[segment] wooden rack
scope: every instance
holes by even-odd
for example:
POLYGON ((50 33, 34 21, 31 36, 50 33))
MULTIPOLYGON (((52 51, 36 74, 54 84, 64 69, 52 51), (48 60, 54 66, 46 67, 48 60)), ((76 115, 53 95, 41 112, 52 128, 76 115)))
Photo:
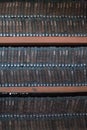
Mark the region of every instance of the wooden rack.
MULTIPOLYGON (((49 5, 49 2, 51 1, 47 1, 47 8, 44 3, 44 5, 43 6, 43 1, 39 10, 39 8, 40 4, 38 7, 38 1, 36 1, 35 5, 34 3, 30 10, 27 10, 28 11, 30 16, 32 16, 32 11, 34 10, 34 13, 36 9, 36 12, 34 17, 34 19, 36 15, 39 16, 46 15, 50 16, 50 11, 52 11, 52 15, 54 16, 58 16, 57 15, 64 17, 62 18, 67 18, 66 15, 67 12, 68 14, 68 19, 69 17, 68 26, 72 27, 73 32, 74 30, 77 26, 77 30, 76 34, 78 34, 79 28, 81 29, 82 28, 78 26, 84 26, 85 31, 85 35, 83 36, 80 35, 76 37, 75 35, 71 36, 63 35, 63 36, 61 35, 57 37, 52 36, 45 37, 46 35, 42 37, 43 36, 38 36, 34 37, 35 35, 31 37, 21 37, 23 36, 17 37, 13 35, 11 36, 13 37, 9 37, 10 35, 8 34, 7 37, 0 35, 0 46, 19 46, 24 45, 22 46, 28 45, 28 46, 32 45, 37 46, 37 45, 44 46, 52 46, 56 45, 60 46, 69 45, 67 46, 76 45, 87 45, 86 29, 85 26, 87 25, 86 22, 87 21, 86 18, 86 0, 83 2, 82 0, 81 3, 76 4, 74 13, 71 13, 72 10, 74 6, 72 5, 76 3, 67 3, 66 6, 64 2, 64 9, 63 11, 61 5, 56 11, 55 8, 56 6, 54 7, 52 3, 52 8, 50 3, 49 5), (81 18, 83 14, 84 18, 84 21, 82 21, 82 25, 79 24, 81 23, 79 20, 79 22, 72 24, 72 22, 70 22, 70 15, 75 17, 80 18, 80 17, 78 17, 81 12, 81 18), (38 15, 37 7, 40 12, 40 10, 42 6, 42 13, 38 15), (79 11, 76 10, 79 9, 79 11), (65 36, 67 37, 62 37, 65 36), (81 10, 80 8, 81 6, 81 10), (69 9, 70 7, 70 11, 69 9), (58 11, 58 15, 57 13, 58 11), (75 24, 75 26, 73 25, 75 24), (34 6, 34 9, 33 8, 34 6), (73 27, 74 26, 74 29, 73 27)), ((87 92, 87 87, 85 86, 78 86, 56 87, 46 87, 42 86, 40 87, 0 87, 0 93, 52 93, 73 92, 87 92)), ((21 13, 22 14, 27 17, 26 11, 23 14, 23 12, 24 8, 29 9, 27 8, 31 5, 29 3, 28 6, 21 4, 18 7, 18 2, 14 8, 12 3, 8 4, 7 4, 6 0, 0 5, 1 8, 4 6, 3 10, 1 10, 1 14, 0 18, 3 19, 4 14, 6 19, 7 18, 7 23, 9 23, 9 21, 8 19, 11 18, 15 17, 17 14, 17 18, 21 13), (7 8, 7 10, 4 9, 7 8), (11 17, 8 16, 12 15, 11 16, 11 17), (20 8, 22 9, 17 9, 20 8), (14 11, 15 10, 17 11, 14 11)), ((23 19, 22 15, 20 18, 21 19, 19 23, 16 23, 15 22, 16 19, 14 21, 14 22, 11 22, 11 25, 9 24, 7 25, 7 29, 5 30, 2 29, 5 27, 6 21, 5 23, 1 21, 1 25, 0 26, 2 31, 1 34, 7 33, 11 30, 12 35, 15 32, 13 31, 14 29, 16 34, 18 30, 10 27, 15 24, 13 23, 18 24, 16 26, 16 28, 19 27, 20 24, 23 19)), ((64 24, 64 28, 67 24, 62 23, 61 25, 61 29, 64 24)), ((24 28, 26 27, 24 25, 20 30, 19 28, 18 33, 21 29, 21 33, 22 33, 22 28, 24 28)), ((68 30, 63 28, 64 32, 65 32, 68 30)), ((42 28, 41 33, 45 32, 42 28)), ((32 24, 29 24, 29 26, 30 28, 32 24)), ((44 26, 45 25, 41 23, 41 25, 42 25, 44 26)), ((35 30, 31 32, 34 33, 35 30)), ((39 24, 35 24, 36 26, 39 24)), ((29 30, 26 32, 30 32, 29 30)), ((55 6, 56 4, 54 2, 55 6)), ((30 30, 32 30, 31 28, 30 30)), ((38 30, 37 28, 36 30, 38 30)), ((84 32, 83 30, 82 32, 84 32)), ((51 24, 50 25, 51 27, 51 24)), ((54 29, 54 26, 53 27, 54 29)), ((69 30, 68 31, 69 33, 69 30)), ((72 34, 72 31, 71 32, 72 34)))
MULTIPOLYGON (((0 45, 27 45, 25 44, 30 45, 84 45, 82 44, 86 45, 87 43, 87 37, 0 37, 0 45)), ((69 93, 73 92, 71 93, 78 92, 87 92, 87 87, 85 86, 78 87, 76 86, 60 87, 45 87, 41 86, 43 87, 1 87, 0 89, 0 93, 69 93)))

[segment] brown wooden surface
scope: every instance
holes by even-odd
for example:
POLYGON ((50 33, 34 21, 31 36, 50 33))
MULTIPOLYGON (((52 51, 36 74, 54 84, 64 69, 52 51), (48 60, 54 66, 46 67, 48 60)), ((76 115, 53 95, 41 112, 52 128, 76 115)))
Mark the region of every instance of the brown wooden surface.
POLYGON ((74 87, 1 87, 0 90, 1 93, 6 93, 4 92, 9 93, 67 93, 74 92, 72 93, 77 92, 87 92, 87 87, 85 86, 86 87, 82 86, 84 87, 78 87, 72 86, 74 87))
POLYGON ((3 45, 8 44, 18 45, 19 43, 19 45, 24 44, 35 44, 33 45, 41 44, 46 45, 46 44, 50 45, 54 43, 55 44, 63 44, 61 45, 68 44, 77 44, 75 43, 80 44, 87 44, 87 37, 0 37, 0 44, 5 44, 3 45))

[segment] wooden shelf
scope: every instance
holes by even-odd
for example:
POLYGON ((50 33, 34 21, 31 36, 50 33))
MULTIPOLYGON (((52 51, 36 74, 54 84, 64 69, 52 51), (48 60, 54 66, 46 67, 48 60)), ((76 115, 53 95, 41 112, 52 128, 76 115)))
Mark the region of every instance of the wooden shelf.
POLYGON ((61 45, 65 45, 66 43, 66 45, 70 44, 74 45, 72 44, 79 44, 77 45, 82 44, 87 44, 87 37, 0 37, 0 45, 4 45, 2 44, 7 45, 11 44, 14 45, 19 45, 17 44, 22 45, 28 44, 31 45, 29 44, 38 45, 39 44, 40 46, 40 44, 45 45, 49 44, 48 45, 56 44, 59 45, 57 44, 61 45))
POLYGON ((87 92, 87 86, 78 87, 72 86, 74 87, 69 86, 71 87, 0 87, 0 93, 68 93, 73 92, 71 93, 80 92, 87 92))
MULTIPOLYGON (((87 37, 0 37, 0 45, 79 45, 81 44, 84 45, 82 44, 86 45, 87 43, 87 37)), ((73 86, 72 87, 70 86, 68 87, 0 87, 0 92, 3 93, 67 93, 74 92, 72 93, 79 92, 87 92, 87 87, 85 86, 80 87, 78 86, 79 87, 73 86)))

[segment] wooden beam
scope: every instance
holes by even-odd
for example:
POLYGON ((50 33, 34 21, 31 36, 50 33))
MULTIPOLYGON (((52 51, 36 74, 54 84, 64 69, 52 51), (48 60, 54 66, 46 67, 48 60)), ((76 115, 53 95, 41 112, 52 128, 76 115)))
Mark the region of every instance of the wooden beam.
POLYGON ((11 45, 16 45, 20 44, 18 45, 32 44, 36 45, 40 44, 43 45, 41 44, 46 45, 49 44, 47 45, 56 44, 63 45, 67 44, 65 45, 72 44, 87 44, 87 37, 0 37, 0 45, 4 45, 2 44, 6 45, 13 44, 11 45))
POLYGON ((87 92, 87 87, 86 86, 78 87, 72 86, 74 87, 1 87, 0 89, 0 93, 70 93, 73 92, 71 93, 78 92, 87 92))

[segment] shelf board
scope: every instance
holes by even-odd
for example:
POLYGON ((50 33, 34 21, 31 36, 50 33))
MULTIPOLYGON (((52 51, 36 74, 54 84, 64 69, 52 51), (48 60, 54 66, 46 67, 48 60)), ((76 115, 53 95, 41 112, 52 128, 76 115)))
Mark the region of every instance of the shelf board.
POLYGON ((41 45, 39 44, 47 45, 48 44, 49 45, 54 44, 58 44, 62 45, 67 44, 87 44, 87 37, 0 37, 0 45, 3 44, 7 45, 6 44, 10 45, 9 44, 16 45, 20 44, 19 45, 23 44, 21 45, 25 44, 23 45, 27 44, 30 44, 39 45, 37 44, 41 45))
POLYGON ((71 87, 1 87, 0 89, 0 93, 68 93, 83 92, 87 92, 87 86, 83 86, 79 87, 73 86, 74 87, 69 86, 71 87))

